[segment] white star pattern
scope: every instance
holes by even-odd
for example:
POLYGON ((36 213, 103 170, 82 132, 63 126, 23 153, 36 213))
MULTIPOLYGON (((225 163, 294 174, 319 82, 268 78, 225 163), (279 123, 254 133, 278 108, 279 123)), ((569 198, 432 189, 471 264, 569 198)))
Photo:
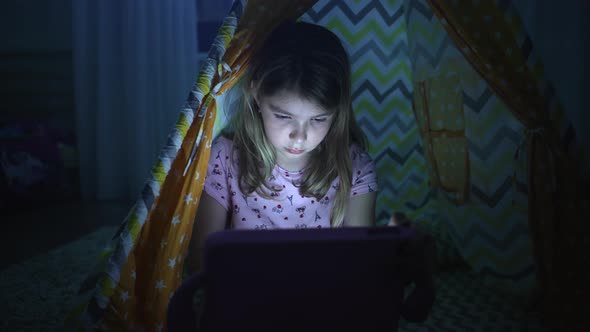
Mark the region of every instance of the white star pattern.
POLYGON ((168 266, 169 264, 169 267, 173 268, 175 266, 176 262, 176 260, 174 259, 168 259, 169 261, 168 266))
POLYGON ((179 255, 177 258, 177 262, 180 263, 182 258, 182 255, 179 255))
POLYGON ((200 178, 200 172, 197 172, 195 178, 195 180, 199 180, 200 178))
POLYGON ((179 243, 182 244, 184 240, 185 236, 183 233, 180 238, 180 239, 179 243))
POLYGON ((131 272, 131 277, 134 279, 136 279, 136 272, 134 271, 131 272))
POLYGON ((161 248, 165 248, 163 247, 167 245, 167 241, 163 240, 161 242, 161 248))
POLYGON ((161 290, 165 288, 166 287, 163 280, 162 281, 161 279, 156 282, 156 286, 155 287, 159 290, 161 290))
POLYGON ((193 200, 192 195, 191 193, 190 193, 186 195, 185 200, 186 204, 188 204, 193 200))
POLYGON ((175 225, 176 225, 180 223, 180 220, 178 216, 174 216, 172 220, 172 224, 175 225))
POLYGON ((212 142, 208 141, 206 143, 206 148, 209 149, 211 148, 211 143, 212 142))
POLYGON ((120 298, 122 302, 126 302, 129 298, 129 295, 127 291, 125 291, 120 294, 120 298))

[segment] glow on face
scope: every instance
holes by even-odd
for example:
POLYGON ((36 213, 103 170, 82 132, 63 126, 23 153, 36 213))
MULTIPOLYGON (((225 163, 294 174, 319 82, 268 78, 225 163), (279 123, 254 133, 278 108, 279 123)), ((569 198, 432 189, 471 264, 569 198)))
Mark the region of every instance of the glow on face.
POLYGON ((298 170, 306 166, 310 154, 324 139, 330 128, 333 117, 330 113, 316 104, 293 93, 283 92, 270 97, 261 98, 258 102, 264 126, 266 136, 275 149, 277 158, 277 162, 280 166, 289 170, 298 170))

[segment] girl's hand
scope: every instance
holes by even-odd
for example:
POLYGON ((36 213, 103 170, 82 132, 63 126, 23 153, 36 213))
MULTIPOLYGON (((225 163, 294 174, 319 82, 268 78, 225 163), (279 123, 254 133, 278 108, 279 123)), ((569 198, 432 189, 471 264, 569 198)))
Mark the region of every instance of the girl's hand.
POLYGON ((388 226, 411 226, 411 221, 407 218, 405 214, 400 212, 396 212, 391 216, 387 225, 388 226))

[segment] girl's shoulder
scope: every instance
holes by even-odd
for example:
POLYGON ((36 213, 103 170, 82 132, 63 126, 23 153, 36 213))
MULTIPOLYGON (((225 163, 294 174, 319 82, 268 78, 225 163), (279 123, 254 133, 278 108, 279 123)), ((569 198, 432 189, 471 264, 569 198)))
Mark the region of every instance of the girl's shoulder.
POLYGON ((211 149, 210 151, 211 155, 210 164, 212 160, 221 161, 228 167, 229 163, 224 162, 229 160, 233 152, 233 160, 235 164, 238 159, 237 151, 233 150, 233 140, 224 136, 220 136, 216 137, 211 145, 211 149))
POLYGON ((233 140, 224 136, 220 135, 216 138, 215 138, 211 146, 211 151, 213 152, 217 152, 221 151, 227 154, 229 154, 233 146, 233 140))
POLYGON ((351 143, 349 147, 349 150, 350 156, 353 166, 362 166, 372 162, 373 161, 371 157, 367 151, 360 145, 356 143, 351 143))

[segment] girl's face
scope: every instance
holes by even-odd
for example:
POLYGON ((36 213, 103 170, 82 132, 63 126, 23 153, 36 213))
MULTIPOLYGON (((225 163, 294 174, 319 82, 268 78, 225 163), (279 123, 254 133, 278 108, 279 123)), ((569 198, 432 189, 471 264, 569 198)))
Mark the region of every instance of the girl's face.
POLYGON ((322 142, 329 130, 334 116, 314 103, 302 98, 297 94, 289 92, 282 92, 273 96, 257 99, 263 122, 266 136, 275 149, 278 164, 289 171, 299 170, 305 167, 313 150, 322 142))

